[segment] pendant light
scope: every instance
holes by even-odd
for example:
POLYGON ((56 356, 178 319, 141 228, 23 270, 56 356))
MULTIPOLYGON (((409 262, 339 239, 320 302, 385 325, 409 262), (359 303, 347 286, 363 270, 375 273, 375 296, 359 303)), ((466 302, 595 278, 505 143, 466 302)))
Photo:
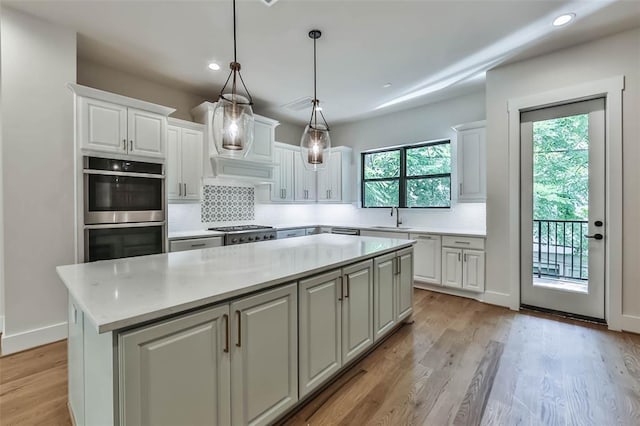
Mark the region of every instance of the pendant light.
POLYGON ((320 102, 317 98, 317 87, 316 42, 321 36, 321 31, 317 30, 311 30, 308 35, 313 40, 314 46, 314 97, 312 101, 312 110, 309 122, 302 136, 300 144, 302 161, 306 169, 316 171, 327 168, 328 162, 329 164, 331 144, 328 125, 325 119, 320 106, 320 102))
POLYGON ((241 65, 237 62, 236 19, 236 1, 233 0, 233 24, 234 58, 230 65, 230 73, 222 89, 214 111, 212 122, 214 140, 219 155, 234 157, 243 157, 247 155, 252 145, 254 133, 254 117, 252 109, 253 101, 240 73, 241 65), (238 79, 241 84, 246 96, 238 94, 238 79), (225 92, 231 80, 231 87, 230 94, 225 92))

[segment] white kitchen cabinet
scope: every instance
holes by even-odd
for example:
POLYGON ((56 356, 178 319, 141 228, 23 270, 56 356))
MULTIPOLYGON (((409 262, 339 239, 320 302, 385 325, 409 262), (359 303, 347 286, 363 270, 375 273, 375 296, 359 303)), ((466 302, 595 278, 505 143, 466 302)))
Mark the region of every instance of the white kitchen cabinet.
POLYGON ((458 193, 458 202, 484 202, 486 198, 486 121, 480 121, 453 127, 456 131, 457 149, 458 193))
POLYGON ((248 424, 255 425, 269 424, 297 402, 298 398, 298 332, 297 285, 294 283, 239 300, 231 304, 231 388, 232 424, 244 425, 248 424))
POLYGON ((463 250, 463 288, 470 291, 483 292, 485 287, 485 252, 477 250, 463 250))
POLYGON ((391 253, 386 255, 380 256, 374 259, 374 340, 376 341, 388 333, 396 325, 397 293, 395 286, 396 264, 396 253, 391 253))
POLYGON ((120 364, 121 425, 166 425, 191 424, 226 425, 231 424, 229 334, 229 305, 224 305, 121 334, 119 338, 120 364))
POLYGON ((292 202, 294 199, 294 157, 296 152, 293 146, 292 149, 284 147, 276 147, 274 150, 274 162, 277 164, 274 170, 274 178, 275 182, 271 187, 271 201, 276 202, 292 202))
POLYGON ((167 116, 176 110, 166 107, 88 87, 70 83, 68 87, 73 91, 76 97, 76 131, 80 148, 86 153, 105 153, 116 154, 120 158, 131 156, 143 158, 151 158, 164 159, 166 153, 167 123, 167 116))
POLYGON ((250 161, 254 161, 271 163, 273 161, 275 134, 275 128, 279 125, 278 121, 254 114, 254 140, 249 152, 245 158, 250 161))
POLYGON ((441 236, 437 235, 410 234, 410 239, 415 239, 417 242, 414 247, 415 259, 415 279, 421 282, 441 285, 441 236))
POLYGON ((342 365, 342 347, 343 285, 341 271, 339 269, 315 277, 299 281, 299 383, 300 397, 307 395, 333 375, 342 365))
POLYGON ((485 270, 484 238, 455 236, 445 236, 442 240, 442 285, 449 287, 453 287, 471 291, 480 292, 484 292, 485 270))
POLYGON ((311 170, 306 169, 304 165, 299 150, 294 155, 294 169, 295 175, 294 182, 295 190, 294 199, 297 201, 315 201, 317 197, 316 185, 317 179, 317 173, 311 170))
POLYGON ((374 319, 373 261, 369 260, 343 268, 343 284, 344 288, 342 302, 342 364, 344 365, 354 360, 374 343, 373 329, 374 319))
POLYGON ((462 288, 462 249, 446 247, 442 247, 442 285, 449 287, 462 288))
POLYGON ((332 148, 330 160, 327 168, 317 171, 317 198, 319 202, 351 202, 352 171, 351 165, 352 159, 352 152, 351 148, 340 146, 332 148))
POLYGON ((295 229, 289 229, 281 230, 277 231, 277 239, 282 239, 289 238, 306 236, 307 232, 306 228, 299 228, 295 229))
POLYGON ((175 252, 209 248, 223 246, 223 237, 217 236, 218 237, 195 238, 175 240, 169 241, 169 252, 175 252))
POLYGON ((201 125, 180 120, 172 119, 167 131, 167 168, 166 172, 167 178, 167 196, 170 201, 200 200, 203 174, 203 154, 204 132, 201 125))
POLYGON ((396 274, 396 284, 397 300, 398 306, 396 310, 396 320, 399 322, 410 316, 413 311, 413 282, 414 274, 413 249, 409 248, 398 252, 396 258, 397 269, 396 274))

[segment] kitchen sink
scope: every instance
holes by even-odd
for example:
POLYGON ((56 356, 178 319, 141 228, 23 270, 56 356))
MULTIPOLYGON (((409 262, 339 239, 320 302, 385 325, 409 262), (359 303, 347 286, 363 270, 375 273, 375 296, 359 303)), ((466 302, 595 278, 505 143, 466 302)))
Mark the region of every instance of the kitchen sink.
POLYGON ((402 227, 384 226, 373 226, 372 228, 378 229, 391 230, 408 230, 412 228, 408 227, 402 227))

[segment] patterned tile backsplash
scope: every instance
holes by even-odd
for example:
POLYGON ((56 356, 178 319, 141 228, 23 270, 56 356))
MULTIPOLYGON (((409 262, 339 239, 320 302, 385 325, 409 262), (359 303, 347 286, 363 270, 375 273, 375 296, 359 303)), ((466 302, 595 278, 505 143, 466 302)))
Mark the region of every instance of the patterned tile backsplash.
POLYGON ((241 187, 204 185, 203 198, 201 205, 201 219, 203 223, 227 221, 243 221, 255 219, 255 200, 253 187, 241 187))

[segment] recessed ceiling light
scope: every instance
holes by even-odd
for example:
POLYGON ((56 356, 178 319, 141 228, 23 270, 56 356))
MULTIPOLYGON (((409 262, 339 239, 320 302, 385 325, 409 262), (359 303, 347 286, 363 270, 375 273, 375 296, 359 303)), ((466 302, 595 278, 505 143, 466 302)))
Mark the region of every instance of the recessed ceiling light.
POLYGON ((208 68, 215 71, 220 70, 220 65, 216 63, 212 62, 213 63, 209 63, 208 68))
POLYGON ((569 14, 565 14, 561 15, 554 19, 553 24, 553 26, 560 27, 558 26, 563 26, 567 24, 572 21, 575 17, 575 13, 567 13, 569 14))
POLYGON ((392 83, 387 83, 382 86, 384 88, 388 88, 392 86, 392 83))

